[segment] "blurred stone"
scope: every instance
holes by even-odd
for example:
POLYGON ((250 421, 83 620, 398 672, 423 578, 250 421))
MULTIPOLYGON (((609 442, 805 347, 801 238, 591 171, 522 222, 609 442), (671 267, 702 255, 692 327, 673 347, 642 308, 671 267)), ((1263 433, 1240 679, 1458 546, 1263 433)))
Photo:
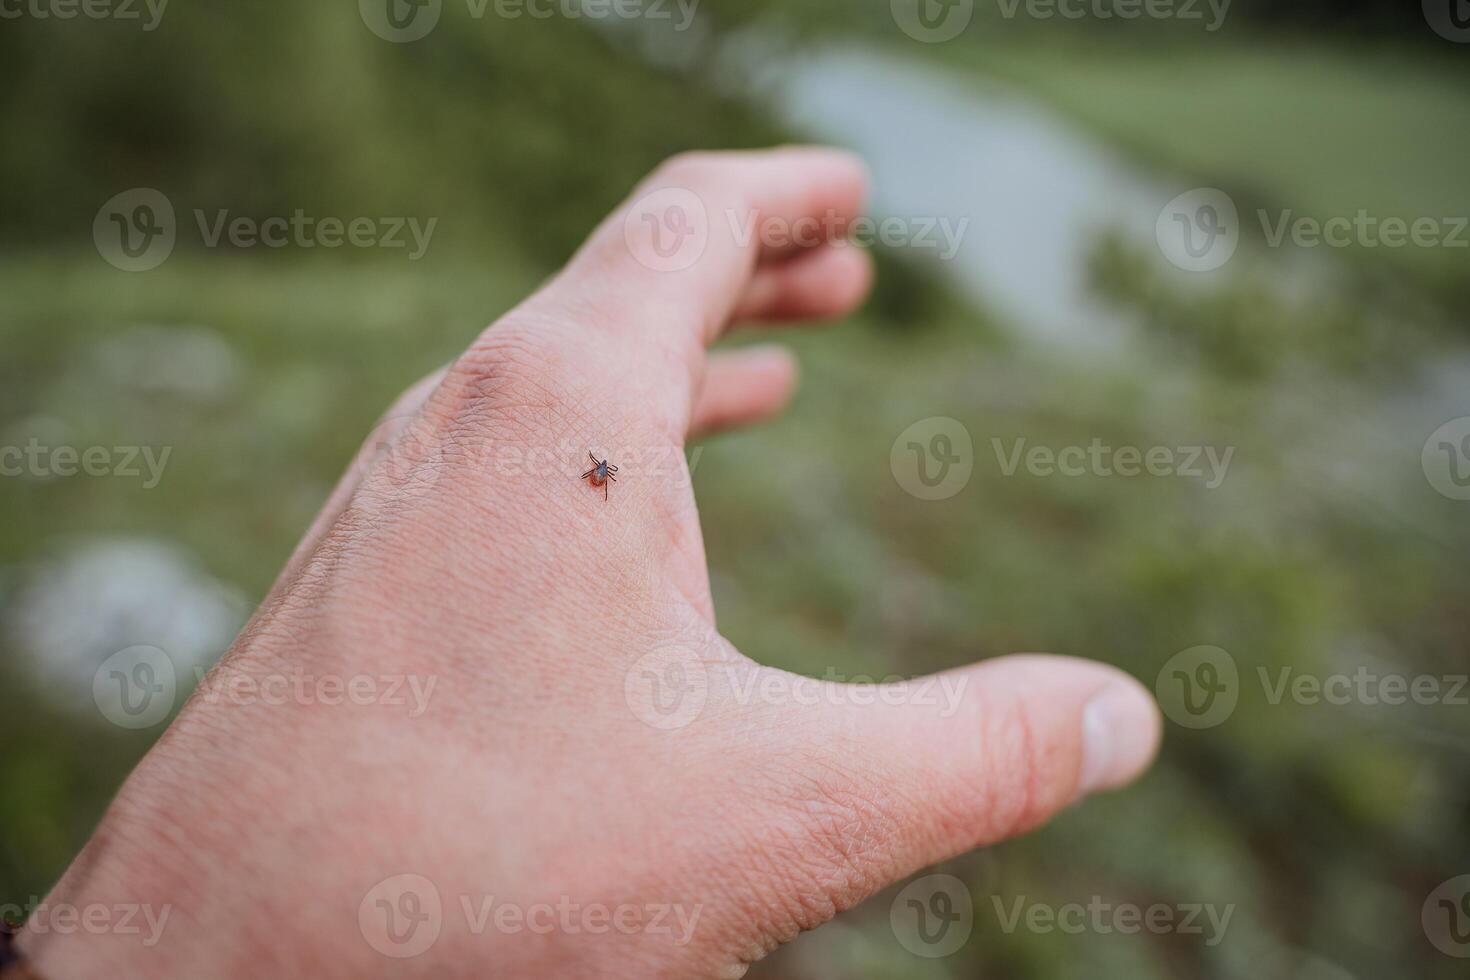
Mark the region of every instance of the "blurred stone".
POLYGON ((250 612, 244 593, 211 577, 189 551, 167 543, 143 538, 97 538, 70 546, 55 559, 36 564, 23 578, 23 585, 5 609, 3 625, 48 694, 62 707, 91 711, 94 676, 107 658, 129 647, 144 645, 164 650, 184 679, 192 678, 195 667, 207 667, 229 646, 250 612))
POLYGON ((223 401, 236 391, 243 371, 238 357, 231 347, 218 333, 203 327, 176 327, 141 325, 126 328, 98 344, 91 352, 92 370, 115 387, 154 394, 166 394, 204 403, 223 401))

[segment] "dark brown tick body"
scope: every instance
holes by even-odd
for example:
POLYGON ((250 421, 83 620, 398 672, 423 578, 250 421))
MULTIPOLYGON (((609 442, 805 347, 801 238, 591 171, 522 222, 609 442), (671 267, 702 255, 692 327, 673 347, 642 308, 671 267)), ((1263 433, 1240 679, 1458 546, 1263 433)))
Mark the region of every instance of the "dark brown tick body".
POLYGON ((604 460, 599 461, 589 450, 589 456, 595 465, 581 475, 581 479, 589 479, 591 484, 595 487, 600 486, 604 489, 604 498, 607 499, 607 485, 609 481, 616 482, 614 474, 618 471, 618 467, 604 460))

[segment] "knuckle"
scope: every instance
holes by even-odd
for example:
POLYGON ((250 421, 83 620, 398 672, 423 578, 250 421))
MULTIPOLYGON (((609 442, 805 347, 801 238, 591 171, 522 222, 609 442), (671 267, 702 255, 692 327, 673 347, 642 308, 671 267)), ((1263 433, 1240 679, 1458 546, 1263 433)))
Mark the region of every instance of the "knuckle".
POLYGON ((1020 696, 1010 696, 1006 701, 991 706, 984 744, 988 746, 985 771, 988 775, 985 791, 986 836, 992 840, 1009 838, 1035 828, 1057 811, 1064 802, 1062 788, 1057 777, 1058 751, 1045 737, 1031 704, 1020 696))
POLYGON ((563 329, 557 318, 522 310, 508 316, 482 332, 456 361, 450 370, 461 379, 486 380, 552 372, 565 358, 560 340, 563 329))
POLYGON ((563 400, 560 391, 564 388, 571 369, 566 347, 560 343, 560 330, 555 326, 532 318, 501 321, 482 333, 453 364, 444 385, 449 397, 435 407, 451 424, 472 421, 488 413, 501 414, 523 413, 530 416, 558 408, 563 400))
POLYGON ((541 448, 566 430, 565 422, 575 400, 565 395, 573 369, 555 328, 517 317, 499 322, 481 334, 446 370, 443 378, 412 416, 382 424, 373 437, 383 445, 372 448, 375 476, 397 476, 385 486, 406 483, 416 488, 492 462, 502 450, 512 446, 541 448), (385 458, 393 464, 389 469, 381 464, 385 458))
POLYGON ((429 410, 440 419, 449 437, 465 454, 482 455, 490 451, 490 440, 507 448, 514 445, 539 452, 557 452, 562 445, 580 444, 588 433, 617 434, 626 438, 645 438, 648 428, 649 405, 658 402, 661 393, 639 380, 647 371, 649 352, 641 364, 620 336, 591 329, 559 308, 545 309, 525 307, 483 333, 455 363, 429 410))

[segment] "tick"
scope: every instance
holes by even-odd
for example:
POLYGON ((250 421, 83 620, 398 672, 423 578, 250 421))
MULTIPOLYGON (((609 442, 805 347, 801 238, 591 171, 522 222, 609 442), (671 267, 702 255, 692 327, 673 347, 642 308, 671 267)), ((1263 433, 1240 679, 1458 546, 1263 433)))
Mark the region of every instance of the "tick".
POLYGON ((607 499, 607 485, 608 481, 616 482, 614 474, 618 471, 618 467, 604 460, 599 461, 589 450, 589 456, 595 465, 581 475, 581 479, 590 479, 590 483, 595 487, 600 485, 604 490, 604 498, 607 499))

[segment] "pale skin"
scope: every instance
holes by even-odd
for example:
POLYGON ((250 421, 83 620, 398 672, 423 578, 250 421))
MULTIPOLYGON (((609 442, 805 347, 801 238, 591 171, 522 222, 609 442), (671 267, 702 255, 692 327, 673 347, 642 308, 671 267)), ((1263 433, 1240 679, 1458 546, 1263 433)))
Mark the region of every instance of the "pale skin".
MULTIPOLYGON (((437 683, 421 715, 399 705, 300 698, 281 703, 194 697, 125 784, 93 837, 48 898, 48 903, 170 906, 168 924, 151 946, 128 933, 26 929, 20 945, 44 977, 735 977, 771 949, 927 865, 1032 829, 1088 794, 1125 785, 1150 764, 1161 732, 1149 693, 1123 672, 1095 662, 1032 654, 992 659, 945 675, 954 703, 891 687, 882 696, 823 680, 819 697, 792 697, 791 676, 761 665, 762 650, 738 651, 718 633, 696 504, 680 450, 690 437, 771 417, 793 393, 794 360, 779 346, 709 354, 706 348, 734 323, 839 317, 859 304, 872 278, 868 254, 834 240, 799 249, 737 234, 727 212, 789 225, 807 217, 833 235, 864 206, 866 171, 849 154, 820 148, 683 155, 662 165, 597 229, 560 274, 485 331, 452 366, 410 389, 333 494, 211 683, 305 672, 317 677, 433 677, 437 683), (437 939, 415 956, 388 956, 372 943, 376 885, 401 874, 428 880, 442 903, 437 939), (651 268, 638 203, 662 187, 695 194, 706 208, 707 241, 687 267, 651 268), (703 704, 676 727, 659 727, 664 659, 703 677, 703 704), (623 465, 609 499, 579 476, 590 449, 623 465), (598 929, 595 908, 671 908, 662 932, 645 919, 598 929), (492 918, 498 906, 572 908, 534 930, 492 918), (564 459, 563 468, 501 465, 510 450, 564 459), (658 466, 628 466, 627 453, 664 461, 658 466)), ((388 893, 384 909, 422 911, 388 893)))

